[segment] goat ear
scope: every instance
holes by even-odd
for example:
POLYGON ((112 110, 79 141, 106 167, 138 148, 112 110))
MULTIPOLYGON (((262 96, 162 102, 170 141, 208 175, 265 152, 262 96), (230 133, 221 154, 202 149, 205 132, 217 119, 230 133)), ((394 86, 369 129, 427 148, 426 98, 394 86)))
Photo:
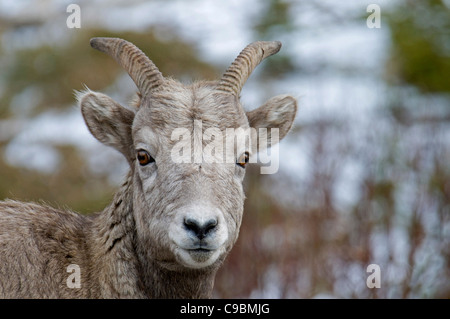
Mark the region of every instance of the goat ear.
POLYGON ((101 93, 89 91, 85 93, 79 94, 78 99, 84 119, 89 130, 95 138, 104 144, 113 147, 124 155, 130 163, 134 157, 132 134, 132 124, 136 113, 124 107, 106 95, 101 93))
POLYGON ((258 135, 258 149, 259 151, 276 144, 285 137, 291 128, 295 118, 297 110, 297 101, 292 96, 286 95, 279 95, 268 100, 265 104, 254 110, 247 112, 246 114, 251 128, 255 128, 258 135), (272 129, 278 129, 278 136, 273 133, 272 129), (266 130, 259 130, 264 128, 267 129, 267 135, 261 135, 266 130))

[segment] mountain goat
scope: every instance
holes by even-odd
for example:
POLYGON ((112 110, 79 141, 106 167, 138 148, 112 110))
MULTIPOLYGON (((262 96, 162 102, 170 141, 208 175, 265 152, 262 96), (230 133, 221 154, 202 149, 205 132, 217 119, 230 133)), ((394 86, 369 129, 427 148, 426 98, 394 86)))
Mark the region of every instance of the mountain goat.
POLYGON ((126 70, 137 86, 140 99, 137 106, 126 108, 104 94, 87 90, 79 94, 78 99, 85 122, 93 136, 103 143, 121 152, 128 162, 130 168, 124 182, 110 204, 100 213, 86 216, 41 205, 7 200, 0 203, 0 297, 7 298, 202 298, 211 296, 215 274, 237 239, 243 212, 244 194, 242 184, 249 156, 265 145, 233 147, 233 161, 202 161, 203 154, 185 152, 192 161, 175 162, 173 148, 181 143, 207 146, 201 135, 211 128, 216 134, 231 128, 278 128, 278 140, 269 134, 265 136, 268 146, 275 144, 287 134, 294 120, 297 110, 296 99, 286 95, 276 96, 252 112, 245 112, 239 101, 241 89, 255 67, 265 58, 279 51, 281 42, 254 42, 244 49, 227 70, 218 82, 198 82, 188 85, 164 77, 150 59, 133 44, 119 38, 93 38, 90 43, 92 47, 111 56, 126 70), (174 132, 179 128, 190 135, 183 142, 174 132), (73 269, 79 277, 76 285, 69 281, 73 269))

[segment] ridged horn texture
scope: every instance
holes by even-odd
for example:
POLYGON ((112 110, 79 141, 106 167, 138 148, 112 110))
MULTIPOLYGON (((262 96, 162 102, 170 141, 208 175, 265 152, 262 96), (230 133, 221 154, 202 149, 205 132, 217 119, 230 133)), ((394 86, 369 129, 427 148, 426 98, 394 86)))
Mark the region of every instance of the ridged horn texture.
POLYGON ((107 54, 114 58, 122 68, 124 68, 130 76, 136 85, 143 97, 147 95, 158 87, 164 82, 164 78, 159 70, 153 62, 137 47, 133 44, 125 40, 117 38, 98 37, 100 38, 91 38, 90 43, 91 47, 107 54))
POLYGON ((277 41, 258 41, 250 44, 245 48, 241 52, 224 74, 221 79, 218 85, 217 90, 239 96, 243 86, 255 68, 260 63, 266 58, 278 52, 281 47, 281 42, 277 41))

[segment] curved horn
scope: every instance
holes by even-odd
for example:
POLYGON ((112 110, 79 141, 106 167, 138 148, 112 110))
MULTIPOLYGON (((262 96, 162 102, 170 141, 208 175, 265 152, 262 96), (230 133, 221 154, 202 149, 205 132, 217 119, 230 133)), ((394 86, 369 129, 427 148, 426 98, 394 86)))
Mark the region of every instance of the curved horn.
POLYGON ((110 38, 103 37, 99 38, 92 38, 90 41, 90 45, 94 48, 109 55, 115 59, 121 67, 125 69, 137 86, 142 96, 146 96, 151 91, 155 89, 163 83, 164 79, 161 73, 152 61, 138 48, 134 44, 119 38, 110 38))
POLYGON ((266 58, 278 52, 281 47, 281 42, 277 41, 273 41, 269 42, 265 41, 259 41, 250 44, 243 50, 223 75, 218 85, 217 90, 232 94, 239 96, 243 86, 256 66, 266 58))

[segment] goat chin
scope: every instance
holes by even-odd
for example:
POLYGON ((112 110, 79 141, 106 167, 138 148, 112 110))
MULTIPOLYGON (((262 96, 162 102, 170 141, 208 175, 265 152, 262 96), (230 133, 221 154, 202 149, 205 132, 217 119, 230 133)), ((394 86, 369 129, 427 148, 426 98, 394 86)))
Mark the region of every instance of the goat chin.
POLYGON ((188 250, 179 248, 176 252, 178 262, 188 268, 196 269, 200 269, 208 267, 214 265, 218 261, 220 256, 224 253, 223 248, 221 248, 214 250, 188 250))

